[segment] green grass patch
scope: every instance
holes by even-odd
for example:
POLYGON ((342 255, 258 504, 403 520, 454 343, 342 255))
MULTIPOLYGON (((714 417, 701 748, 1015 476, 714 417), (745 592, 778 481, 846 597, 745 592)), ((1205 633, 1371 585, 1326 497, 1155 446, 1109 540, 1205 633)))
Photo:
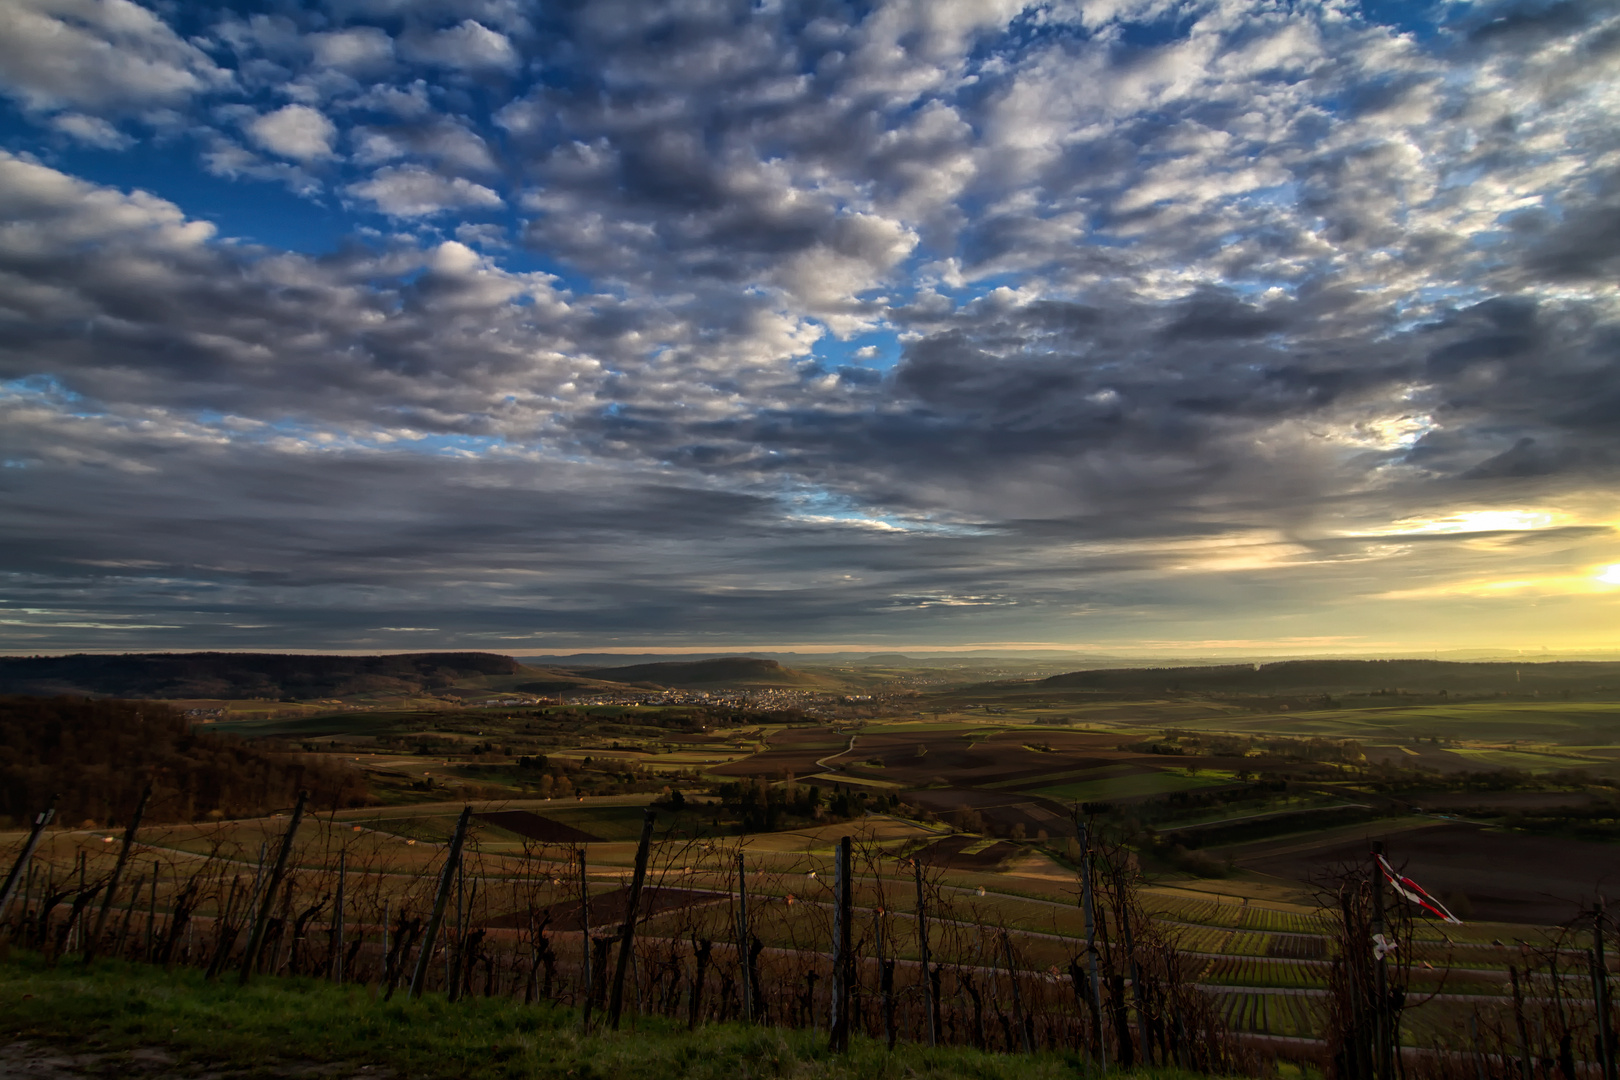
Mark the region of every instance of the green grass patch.
POLYGON ((1512 768, 1529 772, 1540 772, 1573 769, 1588 769, 1610 763, 1551 753, 1531 751, 1515 751, 1485 748, 1449 747, 1450 752, 1480 763, 1481 768, 1492 769, 1512 768))
POLYGON ((1276 734, 1306 737, 1316 735, 1376 742, 1391 739, 1400 744, 1415 736, 1484 741, 1527 739, 1563 745, 1609 744, 1620 738, 1620 702, 1471 702, 1454 704, 1383 705, 1258 716, 1217 716, 1181 722, 1180 727, 1255 735, 1276 734))
MULTIPOLYGON (((255 1076, 286 1075, 285 1067, 321 1063, 382 1066, 404 1077, 479 1080, 538 1077, 574 1080, 734 1080, 738 1077, 790 1077, 796 1080, 898 1080, 919 1076, 951 1080, 1070 1080, 1091 1071, 1075 1054, 1046 1052, 1029 1056, 904 1045, 890 1053, 876 1040, 857 1036, 844 1057, 827 1053, 824 1034, 730 1024, 708 1025, 693 1032, 662 1018, 627 1018, 623 1030, 582 1033, 573 1010, 548 1005, 528 1006, 505 999, 471 999, 452 1005, 439 996, 382 1002, 361 986, 338 987, 307 979, 261 978, 242 988, 231 979, 212 985, 193 969, 170 973, 140 965, 103 961, 90 970, 69 962, 52 968, 27 953, 0 959, 0 1028, 8 1038, 71 1044, 75 1052, 116 1055, 157 1048, 173 1056, 181 1069, 199 1066, 247 1068, 255 1076)), ((1147 1075, 1177 1077, 1175 1070, 1154 1070, 1147 1075)))
POLYGON ((1165 770, 1155 773, 1139 773, 1075 782, 1040 789, 1032 793, 1067 801, 1105 801, 1111 799, 1164 794, 1229 783, 1231 778, 1207 774, 1195 776, 1165 770))
MULTIPOLYGON (((535 810, 542 816, 583 831, 607 841, 631 841, 639 839, 644 813, 644 805, 618 805, 602 806, 576 803, 572 808, 566 800, 558 800, 535 810)), ((669 823, 668 815, 662 815, 664 825, 669 823)), ((642 797, 646 802, 654 798, 651 794, 642 797)))

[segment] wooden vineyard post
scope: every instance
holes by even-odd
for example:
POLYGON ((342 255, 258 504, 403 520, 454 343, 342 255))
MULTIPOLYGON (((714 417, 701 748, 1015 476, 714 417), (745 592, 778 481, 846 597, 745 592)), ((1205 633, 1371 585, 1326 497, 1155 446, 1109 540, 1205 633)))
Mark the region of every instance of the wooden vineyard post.
POLYGON ((1521 1075, 1528 1078, 1535 1076, 1531 1062, 1531 1043, 1525 1019, 1524 1004, 1518 969, 1516 965, 1509 965, 1513 1004, 1513 1008, 1519 1046, 1521 1075))
MULTIPOLYGON (((386 991, 391 994, 394 987, 395 976, 391 969, 389 943, 391 908, 390 900, 385 896, 382 902, 382 913, 380 951, 381 949, 381 983, 386 984, 386 991)), ((375 990, 373 990, 373 1000, 375 1000, 375 990)))
POLYGON ((92 931, 85 941, 83 960, 87 964, 93 960, 103 934, 116 891, 133 847, 134 841, 152 791, 152 785, 148 781, 142 792, 133 815, 125 832, 119 854, 112 872, 92 931))
POLYGON ((1092 859, 1089 824, 1081 820, 1077 812, 1076 817, 1081 850, 1082 900, 1089 970, 1090 1006, 1092 1012, 1095 1046, 1099 1068, 1106 1072, 1108 1059, 1101 1001, 1093 883, 1092 878, 1092 859))
POLYGON ((1013 949, 1009 933, 1003 931, 1002 938, 1008 975, 1011 985, 1015 1022, 1021 1035, 1024 1053, 1028 1054, 1033 1053, 1030 1031, 1025 1016, 1013 949))
POLYGON ((1593 908, 1593 978, 1594 1002, 1598 1032, 1598 1046, 1601 1059, 1604 1080, 1616 1080, 1616 1058, 1613 1031, 1610 1020, 1610 1006, 1605 949, 1605 904, 1600 900, 1593 908))
MULTIPOLYGON (((1394 1080, 1393 1049, 1390 1037, 1389 1016, 1388 961, 1386 952, 1376 958, 1374 1020, 1375 1073, 1377 1080, 1394 1080)), ((1381 859, 1384 854, 1383 841, 1373 841, 1372 848, 1374 854, 1371 881, 1373 905, 1371 931, 1375 939, 1385 933, 1385 899, 1381 859)))
POLYGON ((54 818, 55 808, 60 796, 54 794, 48 804, 46 809, 37 815, 27 840, 8 874, 4 886, 0 890, 0 924, 3 924, 4 915, 19 884, 28 870, 32 856, 39 842, 44 830, 54 818))
POLYGON ((144 877, 138 875, 130 892, 124 919, 118 935, 114 952, 114 956, 122 956, 131 930, 134 911, 144 884, 144 877))
POLYGON ((829 1049, 834 1052, 847 1052, 849 1040, 851 992, 854 970, 852 939, 852 841, 848 835, 839 840, 835 869, 835 920, 833 938, 833 990, 829 1031, 829 1049))
POLYGON ((239 982, 245 985, 250 979, 262 949, 276 891, 284 875, 294 841, 309 794, 308 790, 300 790, 288 829, 284 837, 257 915, 240 971, 239 982))
POLYGON ((29 862, 28 873, 23 874, 23 911, 18 921, 18 927, 24 934, 28 933, 28 909, 34 900, 34 872, 38 868, 29 862))
POLYGON ((655 811, 649 807, 644 813, 643 829, 639 840, 624 924, 621 930, 620 952, 614 973, 609 1008, 609 1023, 614 1030, 618 1029, 622 1012, 624 983, 632 955, 635 924, 649 856, 651 839, 655 820, 655 811))
POLYGON ((695 1031, 698 1021, 702 1014, 706 974, 711 960, 712 950, 712 941, 707 938, 698 939, 695 933, 692 938, 695 967, 688 1004, 688 1031, 695 1031))
POLYGON ((334 898, 334 943, 331 967, 332 981, 341 984, 346 980, 344 968, 346 939, 345 928, 346 849, 340 851, 337 883, 334 898))
POLYGON ((897 1035, 896 1026, 894 988, 895 961, 887 957, 883 943, 883 925, 884 909, 879 908, 876 912, 874 919, 875 950, 881 970, 880 984, 886 1044, 891 1051, 894 1047, 897 1035))
POLYGON ((81 850, 77 853, 76 862, 78 882, 77 893, 71 908, 68 920, 68 949, 70 950, 78 946, 83 935, 81 899, 86 895, 87 853, 81 850))
MULTIPOLYGON (((1122 904, 1118 916, 1129 965, 1129 973, 1132 984, 1135 1004, 1137 1037, 1143 1064, 1152 1065, 1153 1052, 1148 1030, 1146 994, 1141 965, 1135 948, 1129 909, 1122 904)), ((1119 892, 1122 898, 1125 890, 1122 885, 1119 892)))
POLYGON ((937 1004, 935 1000, 931 970, 922 865, 921 859, 913 859, 916 893, 916 917, 929 1047, 936 1046, 938 1041, 937 1004))
POLYGON ((143 958, 149 963, 155 955, 157 901, 161 864, 154 860, 153 865, 153 877, 151 891, 149 897, 148 918, 146 928, 145 946, 143 954, 143 958))
POLYGON ((452 1003, 460 999, 460 951, 459 944, 463 939, 463 911, 465 904, 465 883, 464 868, 458 861, 455 886, 456 900, 456 911, 452 924, 453 934, 447 936, 445 952, 445 981, 447 997, 452 1003))
POLYGON ((738 851, 736 856, 738 900, 737 917, 737 954, 739 965, 739 982, 742 1000, 742 1014, 745 1022, 754 1022, 754 1003, 751 973, 750 936, 745 861, 743 852, 738 851))
POLYGON ((589 912, 589 893, 587 871, 587 851, 582 845, 577 852, 577 861, 579 876, 580 915, 583 959, 582 970, 583 993, 582 1026, 588 1031, 590 1024, 590 1017, 594 994, 594 976, 592 964, 592 947, 589 912))
POLYGON ((252 920, 260 902, 261 891, 265 883, 268 852, 267 841, 261 841, 257 860, 246 904, 248 920, 246 924, 251 935, 252 920))
POLYGON ((471 807, 466 805, 458 819, 441 873, 433 909, 413 974, 409 990, 409 998, 419 998, 424 991, 432 955, 444 916, 450 890, 455 882, 462 848, 471 813, 471 807))

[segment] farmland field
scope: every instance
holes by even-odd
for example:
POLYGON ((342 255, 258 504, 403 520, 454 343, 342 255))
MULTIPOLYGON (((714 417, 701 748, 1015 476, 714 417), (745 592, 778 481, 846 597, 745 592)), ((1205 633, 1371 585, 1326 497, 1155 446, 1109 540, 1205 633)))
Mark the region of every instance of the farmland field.
POLYGON ((1190 776, 1165 770, 1128 775, 1104 777, 1036 789, 1035 793, 1051 798, 1069 801, 1089 802, 1148 795, 1154 795, 1218 785, 1229 781, 1231 777, 1207 776, 1190 776))
MULTIPOLYGON (((364 945, 358 961, 381 971, 384 919, 421 911, 463 805, 476 808, 464 885, 493 942, 516 942, 546 926, 559 986, 582 974, 579 889, 592 895, 589 927, 604 941, 623 912, 646 809, 656 814, 645 928, 650 973, 676 971, 705 940, 734 974, 738 855, 742 858, 774 1014, 801 1024, 824 1007, 828 988, 816 973, 831 931, 833 853, 841 836, 855 837, 854 940, 869 960, 880 942, 910 994, 904 1027, 918 1038, 918 875, 934 905, 933 961, 945 965, 951 1037, 1010 1047, 1016 1032, 973 1012, 974 994, 1005 1004, 1009 948, 1048 1038, 1059 1038, 1075 1001, 1065 973, 1086 951, 1077 821, 1122 853, 1146 921, 1136 929, 1176 949, 1186 976, 1237 1030, 1292 1039, 1317 1039, 1337 945, 1331 936, 1337 881, 1367 871, 1371 843, 1464 919, 1460 926, 1420 919, 1402 945, 1416 1005, 1402 1034, 1410 1042, 1453 1031, 1471 1009, 1497 1010, 1511 998, 1510 968, 1525 978, 1558 938, 1578 949, 1591 924, 1571 921, 1620 881, 1620 702, 1403 699, 1393 688, 1380 699, 1176 697, 1167 685, 1132 700, 998 683, 882 707, 841 703, 838 716, 737 717, 709 705, 657 708, 626 703, 488 711, 380 711, 224 720, 210 728, 279 740, 274 752, 360 768, 372 786, 370 804, 320 808, 299 830, 292 874, 313 905, 329 891, 337 852, 347 859, 364 945)), ((216 890, 191 914, 204 921, 258 877, 288 823, 281 813, 230 821, 198 803, 192 820, 145 827, 132 869, 145 890, 124 921, 171 918, 188 903, 181 884, 207 869, 216 890)), ((26 889, 33 902, 67 888, 81 860, 89 879, 108 870, 121 823, 77 818, 49 831, 26 889)), ((21 842, 16 831, 0 834, 0 856, 21 842)))
POLYGON ((1294 712, 1264 717, 1213 716, 1174 725, 1191 728, 1213 728, 1238 732, 1314 735, 1372 740, 1390 736, 1431 735, 1454 739, 1503 740, 1528 739, 1541 742, 1577 745, 1588 742, 1611 743, 1620 737, 1620 702, 1528 703, 1481 702, 1453 705, 1421 705, 1294 712))
MULTIPOLYGON (((751 836, 717 846, 670 840, 655 847, 643 931, 650 944, 701 937, 723 943, 733 931, 732 850, 745 858, 766 968, 790 980, 794 956, 821 949, 831 928, 831 857, 839 836, 853 833, 862 855, 854 890, 858 949, 875 949, 875 920, 883 913, 887 945, 901 964, 915 964, 915 896, 905 859, 913 855, 926 869, 937 895, 935 958, 970 971, 986 962, 985 935, 1008 932, 1029 971, 1062 970, 1083 947, 1085 927, 1074 872, 1049 858, 1019 858, 1023 844, 923 827, 896 817, 875 817, 860 821, 751 836)), ((1182 888, 1145 891, 1143 904, 1188 960, 1190 977, 1216 1001, 1222 1017, 1241 1032, 1316 1038, 1327 969, 1329 925, 1303 892, 1296 903, 1204 894, 1182 888)), ((421 904, 460 805, 440 803, 386 813, 353 811, 306 821, 294 872, 308 889, 321 889, 337 849, 348 853, 353 901, 364 911, 421 904)), ((524 905, 538 903, 565 960, 580 924, 569 844, 526 849, 512 841, 513 829, 487 829, 472 849, 469 880, 490 933, 520 933, 531 924, 524 905)), ((1507 1001, 1506 966, 1520 961, 1517 942, 1544 936, 1521 919, 1517 924, 1475 923, 1441 932, 1433 923, 1421 929, 1413 960, 1431 966, 1412 984, 1454 996, 1415 1015, 1412 1032, 1443 1029, 1466 1000, 1507 1001)), ((172 909, 186 868, 209 855, 225 856, 236 874, 253 872, 261 842, 276 839, 285 817, 154 832, 136 865, 163 864, 156 912, 172 909)), ((590 866, 591 926, 612 927, 622 915, 633 845, 616 839, 581 845, 590 866)), ((494 821, 526 826, 534 818, 614 827, 624 836, 642 819, 643 806, 623 798, 610 803, 515 810, 507 803, 475 807, 494 821)), ((1397 834, 1393 847, 1426 881, 1445 882, 1438 854, 1465 846, 1470 826, 1442 825, 1397 834)), ((113 854, 102 830, 67 830, 54 834, 39 856, 57 877, 68 872, 81 851, 92 874, 113 854)), ((1268 853, 1258 848, 1247 857, 1263 866, 1268 853)), ((1366 846, 1341 844, 1348 858, 1366 846)), ((1481 892, 1476 908, 1493 902, 1481 892)))

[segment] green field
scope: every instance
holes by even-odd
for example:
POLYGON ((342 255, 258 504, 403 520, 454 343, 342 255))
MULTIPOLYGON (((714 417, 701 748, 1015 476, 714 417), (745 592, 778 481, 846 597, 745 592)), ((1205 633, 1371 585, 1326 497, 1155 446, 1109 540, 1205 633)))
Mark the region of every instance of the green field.
POLYGON ((624 805, 570 804, 562 799, 535 807, 534 812, 551 820, 583 831, 607 841, 633 841, 639 838, 643 821, 645 800, 624 805))
POLYGON ((1119 775, 1069 783, 1039 789, 1031 793, 1066 801, 1093 802, 1122 798, 1162 794, 1230 783, 1230 776, 1205 774, 1194 776, 1166 770, 1155 773, 1137 773, 1130 775, 1119 775))
POLYGON ((1188 729, 1225 731, 1258 736, 1269 734, 1374 740, 1437 736, 1446 739, 1493 741, 1533 740, 1566 746, 1620 741, 1620 702, 1478 702, 1452 705, 1404 705, 1350 709, 1328 709, 1270 715, 1229 715, 1179 723, 1188 729))
POLYGON ((363 986, 335 986, 312 979, 260 977, 247 987, 205 981, 201 972, 104 961, 88 972, 78 965, 52 966, 22 953, 0 962, 0 1011, 6 1016, 7 1054, 18 1054, 17 1040, 37 1040, 78 1054, 78 1065, 98 1075, 146 1075, 154 1060, 171 1066, 164 1075, 217 1075, 221 1067, 255 1076, 397 1075, 434 1080, 508 1080, 515 1077, 615 1078, 623 1080, 729 1080, 749 1076, 823 1080, 902 1080, 920 1075, 947 1080, 1068 1080, 1081 1072, 1074 1054, 1050 1052, 1013 1056, 964 1049, 903 1044, 889 1052, 880 1041, 857 1035, 847 1056, 829 1053, 824 1032, 710 1023, 688 1033, 684 1024, 658 1016, 635 1017, 619 1032, 600 1024, 586 1035, 574 1009, 474 997, 450 1005, 440 994, 381 1002, 363 986), (129 1062, 132 1051, 146 1056, 137 1068, 129 1062))
POLYGON ((1605 766, 1613 763, 1598 759, 1526 750, 1504 750, 1488 748, 1450 747, 1451 752, 1476 761, 1482 769, 1517 769, 1530 772, 1582 769, 1605 766))

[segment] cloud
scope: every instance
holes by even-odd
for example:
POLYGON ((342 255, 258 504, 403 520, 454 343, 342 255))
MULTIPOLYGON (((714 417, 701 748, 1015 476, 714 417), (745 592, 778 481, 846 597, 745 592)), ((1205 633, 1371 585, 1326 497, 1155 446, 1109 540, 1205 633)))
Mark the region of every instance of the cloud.
POLYGON ((133 145, 134 140, 106 120, 78 113, 61 113, 50 118, 50 126, 82 144, 110 150, 121 150, 133 145))
POLYGON ((1555 282, 1596 282, 1613 280, 1616 268, 1620 265, 1620 196, 1611 205, 1584 205, 1568 214, 1563 224, 1546 232, 1525 254, 1526 268, 1538 277, 1555 282))
MULTIPOLYGON (((40 157, 0 157, 0 456, 27 512, 0 535, 34 608, 89 596, 75 623, 175 625, 245 643, 241 610, 288 612, 282 632, 365 646, 374 628, 431 626, 461 644, 568 633, 702 635, 791 624, 815 635, 854 634, 879 613, 890 634, 1050 637, 1102 614, 1163 640, 1252 639, 1265 626, 1342 619, 1339 637, 1382 633, 1377 604, 1470 597, 1466 583, 1557 579, 1547 564, 1610 565, 1620 409, 1614 298, 1615 14, 1603 5, 1478 9, 1415 33, 1321 6, 885 2, 854 9, 640 3, 579 5, 534 16, 501 0, 419 5, 356 3, 186 25, 236 67, 227 76, 146 8, 129 17, 129 57, 164 54, 190 87, 88 99, 13 88, 41 125, 40 157), (66 138, 115 150, 151 126, 245 196, 264 179, 349 200, 310 215, 342 223, 303 253, 245 244, 201 220, 174 183, 170 198, 87 183, 45 163, 66 138), (1497 538, 1416 532, 1397 523, 1525 506, 1527 490, 1563 508, 1568 528, 1504 527, 1497 538), (145 568, 106 566, 124 544, 145 568), (218 609, 198 623, 163 614, 218 609)), ((116 8, 33 5, 92 56, 116 8)), ((1581 624, 1572 590, 1523 625, 1581 624)))
POLYGON ((192 96, 228 85, 231 77, 198 48, 180 37, 153 12, 128 0, 16 0, 7 6, 6 31, 0 38, 0 80, 7 92, 32 109, 49 110, 67 107, 119 113, 180 104, 192 96))
POLYGON ((257 144, 273 153, 305 163, 331 157, 333 143, 337 135, 337 127, 319 110, 304 105, 292 104, 256 118, 247 124, 248 134, 257 144))
POLYGON ((147 194, 96 187, 27 159, 0 155, 0 210, 9 224, 0 231, 0 308, 16 328, 0 347, 0 380, 42 376, 82 399, 85 409, 134 422, 146 410, 204 410, 254 421, 234 435, 282 441, 290 453, 375 442, 396 444, 443 433, 501 438, 504 427, 523 437, 600 369, 601 363, 576 341, 614 345, 541 274, 507 274, 458 242, 320 259, 216 242, 212 224, 188 219, 176 205, 147 194), (453 386, 439 380, 439 363, 452 355, 462 376, 453 386), (536 352, 529 336, 538 331, 552 338, 553 348, 536 352), (81 254, 89 246, 99 254, 88 264, 81 254), (324 400, 317 419, 309 405, 324 400))
POLYGON ((446 177, 419 166, 396 166, 380 169, 368 180, 351 185, 347 191, 374 204, 382 213, 399 218, 423 217, 460 209, 493 209, 504 205, 504 200, 492 189, 460 177, 446 177))
POLYGON ((487 142, 465 126, 446 120, 431 123, 357 128, 351 133, 356 145, 356 160, 366 166, 407 157, 426 159, 446 170, 482 174, 497 173, 498 167, 487 142))
POLYGON ((314 62, 321 67, 332 68, 354 76, 372 75, 388 71, 394 64, 394 46, 392 38, 380 28, 363 26, 310 34, 308 38, 312 50, 314 62))
POLYGON ((100 252, 132 247, 147 255, 169 257, 196 251, 215 235, 215 227, 208 222, 188 220, 176 205, 137 190, 127 195, 80 180, 25 157, 0 151, 0 211, 7 223, 0 232, 0 242, 15 271, 34 261, 66 260, 77 247, 92 246, 100 252))
POLYGON ((491 29, 474 19, 469 18, 450 28, 407 38, 404 44, 407 54, 415 60, 462 71, 512 71, 520 65, 518 53, 506 35, 491 29))

